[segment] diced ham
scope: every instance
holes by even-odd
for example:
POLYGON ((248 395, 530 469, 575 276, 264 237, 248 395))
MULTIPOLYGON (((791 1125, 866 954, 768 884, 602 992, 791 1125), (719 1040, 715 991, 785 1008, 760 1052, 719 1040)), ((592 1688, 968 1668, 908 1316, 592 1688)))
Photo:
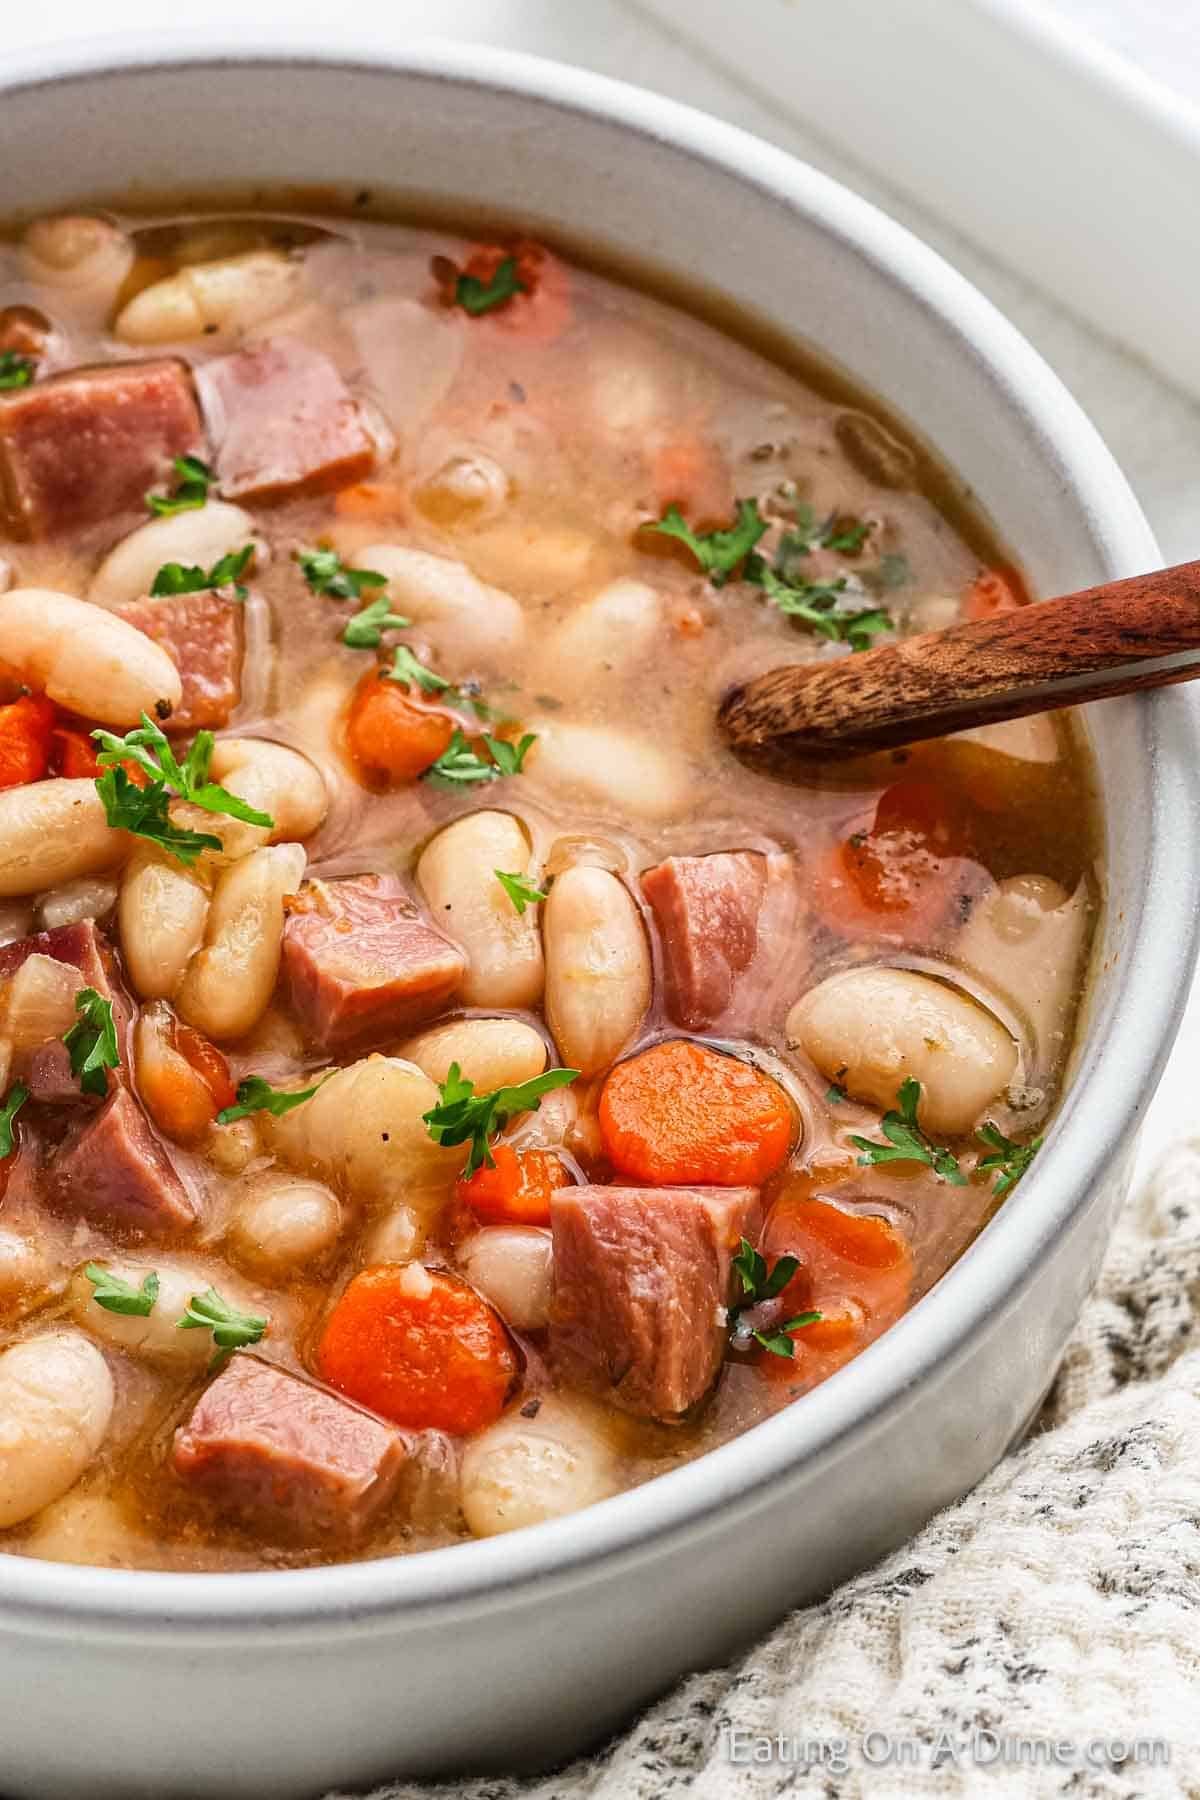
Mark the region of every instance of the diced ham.
POLYGON ((460 950, 431 928, 396 877, 369 874, 349 879, 306 882, 290 905, 282 943, 282 975, 290 1003, 314 1041, 326 1049, 369 1038, 380 1040, 423 1021, 442 1008, 460 984, 468 966, 460 950))
POLYGON ((627 1411, 668 1421, 679 1418, 705 1396, 719 1373, 726 1341, 733 1257, 743 1236, 755 1239, 762 1216, 757 1188, 653 1188, 578 1186, 557 1190, 551 1200, 555 1289, 550 1325, 551 1351, 560 1373, 627 1411))
POLYGON ((746 980, 767 937, 771 938, 771 959, 777 976, 782 974, 783 940, 797 934, 797 900, 792 860, 784 854, 739 851, 669 858, 641 875, 643 892, 655 915, 663 950, 667 1008, 674 1022, 689 1030, 704 1030, 736 1008, 741 1023, 747 1023, 748 1001, 762 998, 746 980))
POLYGON ((364 478, 373 465, 376 451, 355 402, 332 361, 320 351, 295 338, 282 336, 255 344, 204 365, 197 377, 214 441, 217 476, 222 493, 232 498, 283 498, 298 491, 328 491, 364 478))
MULTIPOLYGON (((127 1080, 129 1011, 126 1001, 111 981, 112 951, 93 920, 87 920, 36 934, 0 948, 0 1006, 4 1003, 8 983, 30 956, 39 954, 78 969, 83 982, 112 1003, 122 1067, 110 1072, 110 1086, 127 1080)), ((94 1097, 84 1094, 70 1068, 70 1055, 65 1045, 56 1039, 32 1050, 20 1074, 34 1101, 51 1104, 95 1104, 94 1097)))
POLYGON ((212 1496, 223 1509, 296 1538, 334 1531, 350 1536, 360 1531, 393 1494, 405 1459, 405 1441, 399 1431, 370 1413, 253 1355, 237 1353, 201 1396, 187 1424, 176 1433, 172 1467, 181 1478, 212 1496))
POLYGON ((181 704, 174 709, 167 728, 173 733, 225 726, 240 698, 243 649, 243 605, 209 590, 173 596, 146 597, 118 606, 114 610, 164 648, 180 670, 183 690, 181 704))
POLYGON ((196 1224, 196 1209, 180 1177, 129 1088, 120 1085, 98 1111, 71 1128, 63 1142, 44 1165, 44 1184, 47 1197, 58 1207, 106 1229, 115 1229, 141 1236, 162 1237, 180 1232, 196 1224))
POLYGON ((164 359, 151 362, 114 364, 72 370, 0 396, 0 492, 11 531, 23 537, 37 537, 112 519, 132 509, 143 509, 145 491, 169 479, 173 457, 203 450, 203 429, 189 371, 178 359, 164 359))

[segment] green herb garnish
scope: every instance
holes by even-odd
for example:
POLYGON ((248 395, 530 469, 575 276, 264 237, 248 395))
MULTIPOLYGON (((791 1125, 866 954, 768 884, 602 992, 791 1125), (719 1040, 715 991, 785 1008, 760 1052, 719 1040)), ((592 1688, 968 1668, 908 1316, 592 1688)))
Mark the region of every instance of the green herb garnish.
POLYGON ((934 1145, 919 1123, 917 1111, 921 1095, 921 1084, 911 1077, 902 1083, 897 1095, 899 1110, 890 1110, 882 1117, 881 1128, 888 1142, 884 1144, 851 1134, 850 1141, 863 1153, 858 1159, 861 1166, 908 1161, 920 1162, 930 1166, 940 1178, 954 1185, 966 1185, 966 1178, 951 1150, 934 1145))
POLYGON ((240 580, 254 555, 255 545, 249 544, 220 558, 207 572, 198 565, 183 565, 177 562, 168 562, 157 571, 149 591, 152 597, 171 596, 192 592, 215 590, 232 584, 238 599, 245 600, 248 591, 240 580))
POLYGON ((473 1082, 462 1077, 458 1063, 451 1064, 446 1080, 439 1085, 440 1103, 422 1116, 433 1141, 449 1146, 470 1142, 470 1149, 463 1176, 467 1179, 483 1166, 495 1167, 489 1141, 516 1114, 539 1107, 544 1095, 577 1080, 580 1070, 556 1068, 517 1086, 508 1086, 483 1094, 475 1094, 473 1082))
POLYGON ((0 390, 13 390, 25 387, 32 382, 35 370, 34 360, 11 349, 0 352, 0 390))
POLYGON ((787 582, 762 557, 753 556, 747 562, 745 579, 761 587, 769 602, 778 610, 832 641, 848 643, 854 652, 869 649, 874 636, 895 629, 890 615, 883 608, 871 607, 854 610, 843 610, 842 601, 850 585, 844 576, 827 582, 787 582))
POLYGON ((987 1121, 975 1134, 993 1153, 982 1158, 977 1165, 979 1170, 996 1171, 997 1177, 993 1191, 996 1198, 1001 1198, 1013 1188, 1026 1172, 1043 1143, 1041 1134, 1024 1146, 1005 1136, 993 1122, 987 1121))
POLYGON ((280 1117, 314 1096, 323 1083, 319 1082, 306 1090, 295 1092, 274 1089, 263 1077, 249 1076, 239 1082, 236 1092, 236 1104, 222 1109, 217 1115, 218 1124, 228 1124, 257 1112, 266 1111, 274 1117, 280 1117))
POLYGON ((185 864, 194 862, 202 849, 223 847, 219 837, 175 827, 168 816, 168 801, 171 794, 210 813, 225 815, 249 824, 269 829, 275 824, 273 818, 207 778, 215 741, 211 731, 198 731, 182 764, 178 761, 165 733, 143 712, 141 726, 120 737, 100 728, 91 734, 102 746, 97 758, 104 772, 95 782, 105 806, 108 823, 154 841, 185 864), (149 777, 148 785, 139 789, 121 765, 132 763, 149 777))
POLYGON ((108 1091, 107 1069, 120 1067, 120 1058, 111 1000, 103 998, 94 988, 86 987, 77 993, 75 999, 77 1021, 64 1035, 62 1041, 69 1050, 71 1073, 77 1077, 83 1092, 103 1097, 108 1091))
POLYGON ((790 1332, 821 1321, 824 1315, 818 1311, 809 1311, 790 1318, 769 1332, 754 1331, 751 1335, 764 1349, 776 1355, 787 1358, 794 1358, 795 1346, 790 1332))
POLYGON ((490 761, 480 756, 469 743, 462 731, 456 728, 445 751, 424 773, 422 778, 440 786, 456 788, 460 785, 489 782, 523 772, 524 759, 537 737, 527 733, 516 745, 484 733, 483 742, 492 756, 490 761))
POLYGON ((11 1156, 15 1147, 15 1122, 17 1115, 29 1097, 29 1089, 21 1083, 15 1083, 10 1089, 0 1109, 0 1160, 11 1156))
POLYGON ((148 1317, 152 1312, 158 1297, 160 1284, 157 1272, 149 1272, 138 1288, 111 1271, 95 1263, 87 1263, 84 1272, 86 1278, 95 1285, 93 1301, 102 1308, 118 1315, 148 1317))
POLYGON ((145 495, 146 506, 158 517, 171 517, 186 511, 202 508, 207 502, 214 475, 210 466, 198 457, 188 455, 174 458, 172 466, 179 481, 173 493, 165 496, 149 492, 145 495))
POLYGON ((493 872, 512 902, 518 914, 523 917, 527 906, 548 900, 548 893, 533 885, 518 873, 509 873, 497 869, 493 872))
POLYGON ((469 273, 458 273, 454 290, 454 302, 472 316, 478 316, 508 303, 519 293, 530 291, 519 276, 517 257, 507 257, 500 262, 490 280, 486 282, 469 273))
POLYGON ((420 662, 406 644, 395 646, 392 667, 383 671, 383 678, 411 687, 416 686, 426 693, 455 693, 451 683, 420 662))
POLYGON ((735 1314, 760 1302, 776 1297, 791 1279, 799 1266, 798 1258, 788 1255, 780 1256, 768 1273, 767 1260, 742 1236, 738 1252, 733 1259, 733 1267, 741 1283, 742 1296, 729 1310, 735 1314))
POLYGON ((384 586, 388 577, 376 571, 351 568, 344 565, 336 552, 330 548, 298 553, 297 560, 307 584, 314 593, 341 600, 360 599, 364 588, 384 586))
POLYGON ((738 566, 749 554, 768 528, 768 521, 761 516, 756 499, 737 500, 734 524, 725 529, 699 534, 689 528, 676 505, 670 506, 660 521, 649 525, 648 529, 676 539, 688 547, 714 587, 722 586, 738 566))
POLYGON ((836 1105, 847 1103, 848 1095, 844 1089, 837 1083, 831 1083, 827 1089, 824 1097, 827 1104, 836 1105))
POLYGON ((169 794, 161 780, 140 788, 122 767, 113 767, 96 778, 96 789, 104 804, 108 825, 156 843, 162 849, 187 866, 193 865, 204 850, 222 850, 222 840, 214 834, 198 832, 175 824, 169 817, 169 794))
POLYGON ((370 603, 346 623, 342 636, 343 643, 352 648, 377 648, 381 644, 383 631, 407 628, 413 623, 408 617, 391 612, 390 603, 384 595, 370 603))
POLYGON ((184 1315, 178 1322, 177 1329, 211 1329, 217 1352, 208 1364, 210 1373, 223 1366, 233 1351, 259 1342, 268 1328, 269 1319, 239 1312, 225 1301, 215 1288, 211 1287, 203 1293, 191 1297, 184 1315))

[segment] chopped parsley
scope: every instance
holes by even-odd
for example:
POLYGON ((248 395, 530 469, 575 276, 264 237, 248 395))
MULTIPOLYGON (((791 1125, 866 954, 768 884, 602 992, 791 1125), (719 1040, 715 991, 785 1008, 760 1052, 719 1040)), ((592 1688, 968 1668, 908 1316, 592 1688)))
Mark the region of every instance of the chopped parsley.
POLYGON ((735 1313, 777 1296, 791 1279, 800 1265, 795 1256, 786 1255, 779 1257, 768 1273, 767 1260, 742 1236, 738 1252, 733 1259, 733 1267, 741 1283, 742 1296, 730 1310, 735 1313))
POLYGON ((82 1092, 103 1097, 108 1091, 107 1069, 120 1067, 120 1058, 111 1000, 103 998, 94 988, 86 987, 75 994, 77 1021, 64 1035, 62 1040, 69 1052, 71 1072, 77 1077, 82 1092))
POLYGON ((232 584, 238 599, 245 600, 248 590, 240 581, 254 555, 255 545, 249 544, 220 558, 207 572, 198 565, 183 565, 177 562, 168 562, 157 571, 150 589, 151 597, 172 596, 186 593, 218 589, 232 584))
POLYGON ((342 636, 343 643, 352 648, 377 648, 381 644, 383 631, 406 628, 413 623, 408 617, 391 612, 390 603, 384 595, 368 604, 346 623, 342 636))
POLYGON ((535 734, 525 734, 516 745, 485 733, 482 740, 490 754, 491 760, 482 757, 470 744, 461 729, 456 728, 446 749, 421 777, 435 785, 453 788, 461 786, 493 781, 523 772, 524 759, 536 740, 535 734))
POLYGON ((436 1143, 451 1146, 466 1142, 471 1144, 463 1176, 469 1179, 481 1166, 495 1167, 489 1141, 516 1114, 539 1107, 544 1095, 577 1080, 580 1070, 556 1068, 526 1082, 477 1095, 472 1082, 462 1076, 460 1066, 452 1062, 445 1081, 439 1085, 440 1103, 422 1116, 430 1136, 436 1143))
POLYGON ((169 796, 163 782, 153 782, 143 788, 133 782, 124 768, 114 766, 96 778, 96 788, 104 804, 108 825, 154 842, 180 862, 190 867, 204 850, 221 850, 223 841, 214 834, 179 826, 169 816, 169 796))
POLYGON ((530 291, 519 275, 517 258, 511 255, 501 261, 488 282, 466 272, 458 273, 454 287, 454 302, 472 316, 479 316, 508 303, 518 294, 530 291))
POLYGON ((874 636, 895 629, 890 615, 884 608, 868 607, 852 610, 844 606, 844 597, 851 588, 847 577, 839 577, 827 582, 787 581, 761 557, 753 556, 747 560, 745 579, 762 588, 766 599, 782 613, 832 641, 848 643, 854 652, 869 649, 874 636))
POLYGON ((782 540, 780 550, 781 558, 807 554, 815 549, 824 549, 847 556, 859 555, 874 527, 874 521, 863 521, 835 512, 819 521, 813 508, 805 503, 798 503, 792 510, 793 525, 782 540))
POLYGON ((734 523, 725 529, 698 534, 688 527, 677 506, 670 506, 661 520, 649 525, 648 529, 676 539, 688 547, 714 587, 722 586, 749 554, 768 528, 768 521, 761 516, 756 499, 737 500, 734 523))
POLYGON ((395 647, 391 668, 383 671, 384 678, 410 687, 416 686, 426 693, 454 693, 451 683, 419 661, 407 645, 401 644, 395 647))
POLYGON ((990 1119, 975 1133, 981 1142, 991 1150, 991 1154, 980 1159, 977 1166, 980 1171, 995 1171, 997 1176, 993 1192, 996 1198, 1001 1198, 1013 1188, 1026 1172, 1043 1143, 1041 1134, 1024 1146, 1005 1136, 990 1119))
POLYGON ((103 1309, 119 1315, 149 1317, 158 1298, 160 1284, 157 1272, 152 1271, 147 1274, 139 1287, 135 1287, 114 1272, 95 1263, 87 1263, 83 1274, 94 1286, 93 1301, 103 1309))
POLYGON ((270 830, 274 819, 207 778, 215 741, 211 731, 198 732, 181 764, 163 731, 143 712, 141 726, 120 737, 100 728, 90 734, 102 745, 97 759, 103 771, 95 785, 104 803, 109 824, 154 841, 184 864, 192 864, 203 849, 221 849, 220 837, 179 827, 169 819, 168 806, 171 795, 211 813, 224 815, 270 830), (147 786, 138 787, 123 766, 131 763, 149 778, 147 786))
POLYGON ((174 492, 168 495, 160 495, 149 491, 144 497, 149 511, 158 517, 172 517, 186 511, 202 508, 207 502, 210 488, 215 478, 212 468, 198 457, 188 455, 174 458, 172 468, 178 480, 174 492))
POLYGON ((209 1287, 203 1294, 191 1296, 184 1315, 178 1322, 177 1329, 210 1329, 217 1349, 209 1365, 209 1373, 223 1366, 233 1351, 260 1342, 267 1329, 270 1319, 242 1313, 228 1304, 214 1287, 209 1287))
POLYGON ((790 1332, 820 1322, 824 1315, 818 1311, 808 1311, 790 1318, 768 1332, 754 1331, 751 1335, 763 1348, 773 1354, 787 1358, 795 1358, 795 1344, 790 1332))
POLYGON ((882 1117, 881 1128, 888 1143, 882 1143, 852 1134, 850 1140, 863 1154, 857 1159, 861 1167, 894 1162, 919 1162, 930 1166, 939 1177, 953 1185, 966 1185, 966 1178, 952 1152, 945 1148, 934 1145, 918 1122, 918 1110, 921 1094, 921 1084, 910 1077, 902 1083, 897 1094, 898 1110, 890 1110, 882 1117))
POLYGON ((548 893, 535 886, 518 873, 509 873, 497 869, 492 871, 510 899, 518 914, 523 916, 528 906, 548 900, 548 893))
POLYGON ((33 359, 10 349, 0 352, 0 390, 15 390, 29 385, 33 380, 35 365, 33 359))
POLYGON ((297 560, 307 584, 314 593, 341 600, 361 599, 364 588, 385 586, 387 579, 385 575, 371 570, 350 568, 344 565, 336 552, 330 548, 298 553, 297 560))
POLYGON ((839 1105, 847 1102, 848 1096, 845 1090, 836 1082, 830 1084, 825 1093, 826 1104, 833 1105, 839 1105))
POLYGON ((15 1130, 16 1116, 29 1098, 29 1089, 21 1083, 15 1083, 10 1089, 0 1109, 0 1160, 11 1156, 15 1148, 16 1137, 15 1130))
POLYGON ((217 1124, 227 1124, 264 1110, 274 1117, 280 1117, 314 1096, 322 1082, 300 1092, 275 1090, 263 1077, 249 1076, 239 1082, 236 1093, 236 1104, 223 1108, 217 1115, 217 1124))

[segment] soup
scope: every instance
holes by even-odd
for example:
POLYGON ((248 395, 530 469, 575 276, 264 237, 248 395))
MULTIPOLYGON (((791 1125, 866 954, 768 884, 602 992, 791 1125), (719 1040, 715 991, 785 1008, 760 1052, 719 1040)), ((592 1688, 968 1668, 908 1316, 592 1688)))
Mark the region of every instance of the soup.
POLYGON ((803 774, 738 762, 718 735, 715 709, 731 684, 787 660, 828 657, 1025 603, 1021 577, 922 445, 831 376, 537 245, 340 215, 43 219, 1 252, 0 463, 6 534, 0 614, 0 1180, 0 1545, 41 1558, 190 1571, 285 1567, 418 1550, 522 1527, 591 1504, 718 1445, 807 1393, 870 1343, 937 1281, 1029 1167, 1063 1083, 1099 900, 1097 833, 1086 760, 1065 716, 1025 721, 803 774))

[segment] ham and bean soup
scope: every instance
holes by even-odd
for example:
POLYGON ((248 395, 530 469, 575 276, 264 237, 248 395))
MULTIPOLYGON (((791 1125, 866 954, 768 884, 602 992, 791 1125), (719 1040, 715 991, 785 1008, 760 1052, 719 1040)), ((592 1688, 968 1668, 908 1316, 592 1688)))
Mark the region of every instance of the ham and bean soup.
POLYGON ((1023 604, 1022 582, 928 452, 829 374, 521 239, 487 242, 355 216, 48 217, 0 248, 0 1548, 43 1558, 185 1571, 284 1567, 404 1552, 508 1531, 587 1506, 720 1444, 805 1395, 870 1343, 936 1282, 1031 1165, 1064 1077, 1098 903, 1097 834, 1086 760, 1063 719, 1023 721, 824 771, 743 766, 719 739, 714 712, 730 684, 788 659, 849 657, 872 643, 1023 604))

